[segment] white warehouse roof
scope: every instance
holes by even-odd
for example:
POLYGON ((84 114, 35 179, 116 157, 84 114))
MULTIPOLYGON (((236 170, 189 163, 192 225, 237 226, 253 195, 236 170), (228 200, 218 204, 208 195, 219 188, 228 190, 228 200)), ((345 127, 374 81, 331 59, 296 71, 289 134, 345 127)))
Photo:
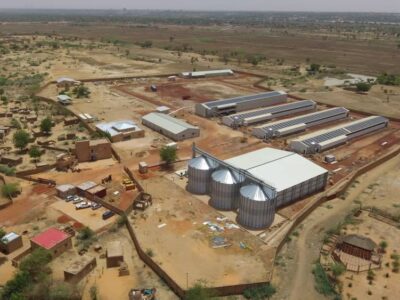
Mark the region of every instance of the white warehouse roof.
POLYGON ((235 73, 230 69, 225 69, 223 70, 214 70, 206 71, 188 72, 184 72, 180 74, 185 77, 191 76, 194 77, 200 77, 214 75, 221 75, 228 74, 232 75, 235 73))
POLYGON ((102 131, 102 132, 106 132, 112 136, 114 136, 120 134, 120 132, 133 131, 140 130, 136 123, 130 120, 118 120, 120 121, 115 121, 106 123, 102 123, 96 124, 96 128, 102 131))
POLYGON ((325 169, 296 153, 270 148, 264 148, 262 149, 251 152, 226 160, 224 161, 236 168, 246 170, 255 177, 275 188, 278 192, 289 188, 313 178, 328 173, 325 169))
POLYGON ((174 134, 178 134, 183 132, 188 129, 198 129, 198 127, 191 125, 184 121, 165 114, 152 112, 146 115, 141 118, 146 121, 154 124, 159 127, 164 129, 174 134))

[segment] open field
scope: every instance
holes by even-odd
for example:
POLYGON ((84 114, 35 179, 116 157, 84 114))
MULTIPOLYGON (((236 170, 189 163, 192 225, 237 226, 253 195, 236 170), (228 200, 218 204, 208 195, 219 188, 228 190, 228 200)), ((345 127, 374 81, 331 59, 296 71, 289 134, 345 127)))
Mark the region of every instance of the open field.
MULTIPOLYGON (((79 37, 85 39, 91 39, 118 40, 128 44, 149 40, 153 41, 154 46, 161 48, 167 47, 171 49, 180 48, 185 45, 194 52, 200 52, 205 51, 210 53, 214 52, 220 54, 234 52, 264 55, 270 60, 282 59, 291 64, 297 64, 310 59, 318 63, 332 64, 349 71, 374 75, 379 72, 400 72, 399 67, 392 62, 399 59, 400 55, 395 40, 376 39, 373 37, 357 40, 351 34, 339 36, 325 32, 313 32, 306 29, 302 31, 286 29, 274 31, 269 28, 249 28, 238 26, 215 26, 211 27, 162 25, 150 26, 142 26, 118 25, 103 23, 90 24, 80 27, 70 23, 52 23, 52 27, 38 23, 5 23, 0 28, 0 33, 34 34, 38 32, 44 34, 57 34, 61 36, 79 37), (174 37, 172 43, 170 37, 174 37)), ((146 57, 158 59, 157 50, 146 50, 146 57)), ((144 51, 136 50, 135 55, 143 55, 144 51)))

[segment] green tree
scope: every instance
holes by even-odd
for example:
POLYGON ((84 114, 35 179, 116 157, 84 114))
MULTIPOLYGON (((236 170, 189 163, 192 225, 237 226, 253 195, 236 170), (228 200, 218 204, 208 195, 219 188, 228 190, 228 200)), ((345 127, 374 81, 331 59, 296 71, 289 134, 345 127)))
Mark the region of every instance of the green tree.
POLYGON ((20 129, 22 128, 20 123, 17 119, 13 118, 11 120, 11 125, 13 128, 20 129))
POLYGON ((321 67, 319 64, 313 63, 312 63, 307 70, 310 74, 314 74, 319 72, 321 67))
POLYGON ((215 296, 213 292, 209 289, 208 289, 206 284, 204 281, 200 280, 201 281, 196 282, 194 286, 187 290, 184 300, 207 300, 211 299, 215 296))
POLYGON ((161 160, 165 162, 168 165, 177 160, 177 151, 176 147, 165 146, 160 149, 160 156, 161 160))
POLYGON ((2 229, 4 228, 0 228, 0 239, 2 239, 6 234, 6 232, 2 229))
POLYGON ((243 294, 246 299, 259 300, 268 299, 273 296, 276 292, 276 288, 273 286, 269 284, 254 288, 246 289, 243 294))
POLYGON ((371 88, 372 87, 371 84, 364 82, 358 82, 356 85, 356 87, 357 91, 362 92, 368 92, 371 88))
POLYGON ((29 134, 24 130, 22 129, 20 129, 14 133, 13 138, 14 145, 15 147, 20 149, 21 151, 28 145, 30 138, 29 134))
POLYGON ((0 88, 0 95, 3 95, 4 93, 4 89, 2 88, 0 88))
POLYGON ((47 133, 45 134, 49 134, 51 132, 52 124, 52 120, 48 117, 44 118, 41 122, 40 127, 41 131, 47 133))
POLYGON ((1 192, 4 197, 13 197, 17 195, 20 191, 20 188, 18 183, 6 183, 8 184, 4 184, 1 188, 1 192))
POLYGON ((82 84, 74 88, 72 92, 74 93, 77 98, 89 98, 91 92, 90 92, 89 88, 82 84))
POLYGON ((331 270, 334 277, 336 279, 342 275, 346 270, 345 266, 343 264, 339 263, 335 263, 331 265, 331 270))
POLYGON ((29 153, 30 157, 34 159, 36 162, 36 158, 38 160, 40 160, 40 158, 42 154, 42 153, 38 147, 36 146, 34 146, 30 148, 29 153))
POLYGON ((22 260, 20 266, 20 270, 26 272, 30 275, 33 280, 37 282, 42 280, 49 271, 47 265, 51 260, 51 255, 48 251, 38 248, 31 253, 28 257, 22 260))
POLYGON ((386 252, 386 248, 388 247, 388 243, 385 241, 381 241, 379 245, 381 249, 385 252, 386 252))

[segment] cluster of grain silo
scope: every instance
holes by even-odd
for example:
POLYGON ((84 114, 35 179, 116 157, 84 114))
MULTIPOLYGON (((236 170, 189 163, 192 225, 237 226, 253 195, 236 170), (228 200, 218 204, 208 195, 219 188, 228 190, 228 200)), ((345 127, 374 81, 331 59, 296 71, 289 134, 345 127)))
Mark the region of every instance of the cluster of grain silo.
POLYGON ((207 158, 204 156, 199 156, 194 158, 189 162, 188 169, 188 176, 190 179, 187 187, 188 191, 194 194, 201 195, 208 194, 210 189, 210 181, 211 175, 218 166, 216 162, 207 158))
POLYGON ((188 183, 187 190, 195 194, 210 195, 210 205, 218 210, 229 211, 236 211, 238 215, 238 223, 247 228, 258 229, 270 226, 273 222, 276 209, 294 202, 302 198, 325 189, 328 172, 323 168, 295 153, 269 148, 265 148, 222 161, 198 149, 194 148, 201 155, 189 161, 188 172, 188 183))
POLYGON ((245 177, 234 171, 225 168, 215 171, 211 176, 211 189, 210 193, 211 197, 210 201, 210 205, 219 210, 234 210, 238 208, 239 196, 239 190, 245 179, 245 177))
POLYGON ((244 186, 240 189, 240 196, 238 217, 237 219, 240 224, 245 227, 252 229, 260 229, 271 226, 274 220, 275 213, 276 207, 276 199, 269 199, 266 194, 263 190, 261 186, 256 184, 251 184, 244 186))

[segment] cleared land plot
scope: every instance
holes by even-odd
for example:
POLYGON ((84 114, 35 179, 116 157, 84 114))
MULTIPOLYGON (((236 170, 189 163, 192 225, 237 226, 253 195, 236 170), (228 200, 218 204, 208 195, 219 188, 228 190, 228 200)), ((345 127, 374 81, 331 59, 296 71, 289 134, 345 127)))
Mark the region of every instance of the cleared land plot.
POLYGON ((91 208, 76 210, 75 205, 70 202, 66 202, 60 199, 50 206, 59 212, 63 213, 67 215, 74 220, 92 229, 93 231, 98 232, 110 225, 114 223, 116 216, 114 216, 106 220, 102 220, 102 214, 108 210, 103 207, 96 210, 92 210, 91 208))
POLYGON ((140 242, 143 248, 153 255, 153 259, 160 264, 165 271, 176 280, 179 285, 186 289, 187 272, 189 279, 189 286, 193 285, 197 280, 204 279, 212 286, 232 285, 253 282, 268 281, 271 275, 274 251, 262 247, 263 243, 251 234, 241 229, 232 229, 219 233, 211 231, 202 223, 206 221, 217 222, 216 218, 222 215, 191 195, 183 189, 175 186, 171 188, 171 181, 164 177, 154 177, 143 182, 152 193, 154 205, 145 212, 146 217, 137 216, 132 223, 137 233, 140 242), (216 236, 226 237, 231 246, 227 248, 213 249, 210 245, 210 240, 216 236), (250 247, 242 250, 239 245, 241 241, 250 247))

